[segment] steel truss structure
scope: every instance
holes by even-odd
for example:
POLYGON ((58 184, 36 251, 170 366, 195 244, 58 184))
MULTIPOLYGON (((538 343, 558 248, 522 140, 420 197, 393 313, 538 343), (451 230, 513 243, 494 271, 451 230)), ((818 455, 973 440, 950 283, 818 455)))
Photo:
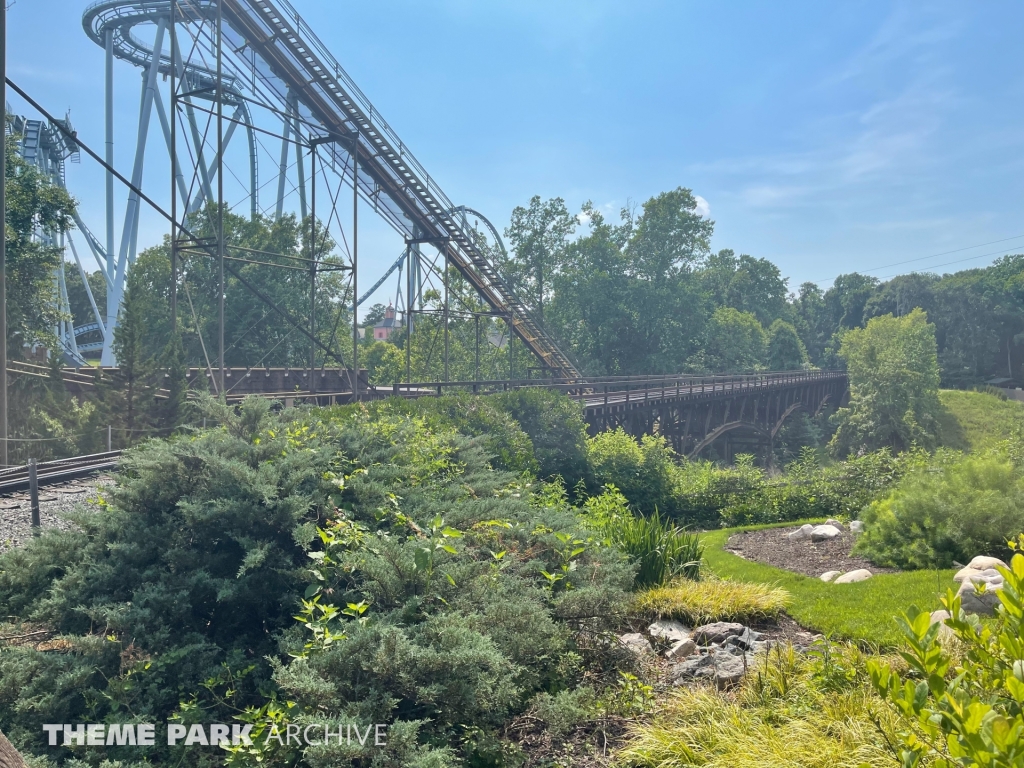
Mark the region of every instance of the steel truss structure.
MULTIPOLYGON (((537 358, 542 369, 560 377, 578 378, 580 373, 503 280, 470 216, 481 222, 502 253, 505 249, 495 228, 480 214, 449 199, 287 0, 100 0, 85 11, 82 24, 90 38, 104 49, 106 57, 106 217, 103 241, 77 222, 104 275, 107 293, 106 314, 86 327, 102 336, 101 364, 114 365, 112 342, 128 268, 136 259, 141 199, 151 121, 155 111, 170 161, 171 275, 178 275, 182 258, 216 258, 220 282, 220 336, 215 345, 221 372, 218 390, 223 391, 224 348, 223 325, 225 275, 231 274, 311 342, 310 368, 331 360, 358 371, 358 326, 354 309, 397 270, 406 332, 411 336, 422 305, 423 284, 433 276, 443 282, 446 379, 449 317, 468 314, 450 309, 449 274, 458 273, 489 307, 489 312, 470 312, 479 326, 479 317, 498 317, 537 358), (224 236, 223 213, 243 206, 250 216, 282 216, 297 197, 299 218, 310 228, 307 251, 284 267, 309 273, 310 315, 306 323, 288 315, 239 275, 238 262, 259 263, 267 255, 231 245, 224 236), (142 69, 143 83, 129 193, 116 243, 114 194, 113 67, 116 58, 142 69), (360 198, 403 237, 405 250, 376 286, 359 296, 358 219, 360 198), (318 340, 314 310, 319 275, 342 268, 348 273, 353 328, 350 354, 318 340), (200 208, 213 212, 215 237, 195 238, 192 225, 200 208), (343 266, 320 251, 324 242, 338 243, 344 250, 343 266), (341 196, 343 186, 352 190, 351 211, 341 196), (274 163, 266 142, 281 142, 274 163), (266 206, 264 191, 277 192, 266 206), (428 259, 424 246, 437 255, 428 259)), ((172 317, 177 315, 176 279, 171 280, 172 317)))

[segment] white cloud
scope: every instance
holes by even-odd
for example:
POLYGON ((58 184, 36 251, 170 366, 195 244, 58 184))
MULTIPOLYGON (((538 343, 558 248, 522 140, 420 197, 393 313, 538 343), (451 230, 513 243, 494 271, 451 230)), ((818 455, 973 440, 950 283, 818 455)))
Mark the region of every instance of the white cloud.
POLYGON ((697 205, 695 212, 702 217, 710 217, 710 205, 706 199, 699 195, 694 195, 697 205))

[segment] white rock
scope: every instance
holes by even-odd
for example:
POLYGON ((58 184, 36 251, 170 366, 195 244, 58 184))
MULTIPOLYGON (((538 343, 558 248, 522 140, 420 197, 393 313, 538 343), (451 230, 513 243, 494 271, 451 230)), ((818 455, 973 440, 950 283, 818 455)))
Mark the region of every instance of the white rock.
POLYGON ((958 583, 962 582, 970 576, 980 573, 981 572, 969 566, 966 566, 962 568, 954 575, 953 580, 958 583))
POLYGON ((994 568, 990 568, 982 570, 974 569, 968 566, 957 572, 954 577, 954 581, 960 583, 966 581, 970 581, 976 583, 997 581, 1001 583, 1003 578, 999 571, 994 568))
POLYGON ((812 542, 828 541, 836 538, 840 536, 842 531, 832 525, 826 524, 814 527, 810 533, 810 537, 812 542))
POLYGON ((866 569, 858 569, 844 574, 835 579, 834 584, 844 584, 861 582, 871 578, 873 573, 866 569))
POLYGON ((810 538, 811 531, 815 528, 810 524, 804 524, 802 527, 791 532, 787 535, 790 541, 798 541, 810 538))
POLYGON ((641 633, 628 633, 618 637, 620 644, 639 655, 649 654, 653 652, 649 642, 641 633))
POLYGON ((930 624, 941 624, 937 636, 940 642, 946 642, 955 638, 955 634, 951 628, 944 622, 952 617, 947 610, 936 610, 931 613, 930 618, 930 624))
POLYGON ((982 571, 988 569, 993 569, 999 566, 1004 568, 1008 568, 1007 564, 998 558, 986 556, 976 556, 968 563, 967 567, 978 571, 982 571))
POLYGON ((1000 573, 994 569, 987 569, 984 571, 976 571, 967 575, 964 581, 969 581, 976 584, 981 583, 997 584, 1002 584, 1004 579, 1000 573))
POLYGON ((826 521, 825 525, 830 525, 840 530, 840 531, 844 530, 844 525, 840 521, 831 518, 826 521))
POLYGON ((675 643, 665 654, 666 658, 672 660, 680 660, 689 656, 696 652, 697 648, 696 644, 691 638, 686 638, 675 643))
POLYGON ((850 522, 850 528, 851 532, 856 533, 861 533, 864 529, 864 525, 863 521, 857 520, 850 522))
POLYGON ((689 638, 690 632, 688 628, 678 621, 670 620, 659 620, 651 624, 648 628, 648 633, 654 638, 666 641, 673 644, 689 638))
POLYGON ((963 610, 968 613, 973 613, 981 615, 994 615, 997 607, 1000 603, 998 593, 1003 584, 982 583, 976 584, 966 578, 961 584, 957 594, 961 598, 963 610), (984 591, 977 591, 982 587, 984 591))
POLYGON ((832 570, 834 571, 828 571, 824 573, 819 577, 821 581, 826 582, 832 582, 838 577, 842 575, 842 572, 832 570))

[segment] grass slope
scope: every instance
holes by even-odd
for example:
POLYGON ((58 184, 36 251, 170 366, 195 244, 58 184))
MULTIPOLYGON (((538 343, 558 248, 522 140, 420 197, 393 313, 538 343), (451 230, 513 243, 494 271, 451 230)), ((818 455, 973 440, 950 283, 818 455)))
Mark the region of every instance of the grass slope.
POLYGON ((1003 440, 1010 438, 1024 430, 1024 403, 1003 399, 995 395, 985 392, 950 390, 941 390, 939 395, 944 411, 941 417, 941 436, 943 445, 949 448, 967 451, 978 451, 986 449, 1003 440))
POLYGON ((831 585, 816 579, 747 560, 723 550, 730 535, 741 530, 750 530, 773 526, 754 526, 714 531, 704 535, 706 564, 715 575, 739 581, 765 583, 785 589, 793 598, 787 612, 802 625, 836 638, 843 638, 880 647, 898 646, 902 639, 894 618, 914 604, 923 609, 934 610, 940 607, 939 598, 952 584, 953 570, 926 570, 892 574, 879 574, 864 582, 845 585, 831 585))

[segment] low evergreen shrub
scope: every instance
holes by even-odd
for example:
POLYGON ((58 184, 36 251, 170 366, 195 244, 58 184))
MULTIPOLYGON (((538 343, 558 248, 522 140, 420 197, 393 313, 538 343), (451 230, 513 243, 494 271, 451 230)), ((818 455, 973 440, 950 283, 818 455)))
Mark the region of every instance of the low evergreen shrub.
MULTIPOLYGON (((559 484, 538 483, 527 474, 498 470, 484 442, 450 426, 457 415, 408 412, 396 407, 271 411, 263 400, 251 399, 237 411, 206 403, 220 427, 168 440, 152 440, 126 454, 118 480, 97 511, 78 514, 78 531, 45 533, 22 548, 0 556, 0 600, 10 621, 47 629, 61 650, 31 644, 0 648, 0 728, 21 750, 78 768, 75 757, 138 766, 139 754, 129 747, 47 748, 41 724, 139 721, 251 722, 257 739, 228 753, 196 747, 158 745, 145 753, 146 766, 271 766, 361 764, 431 768, 489 762, 509 722, 530 709, 538 694, 574 691, 587 681, 578 702, 608 686, 618 691, 618 670, 631 668, 612 635, 625 620, 635 570, 623 553, 590 530, 559 484), (270 727, 346 724, 388 723, 388 748, 346 744, 305 749, 264 739, 270 727)), ((499 411, 461 418, 497 421, 514 442, 522 433, 499 411)), ((552 727, 571 727, 571 712, 552 727)))
POLYGON ((1024 471, 1002 452, 977 455, 964 455, 939 452, 932 464, 909 474, 886 496, 867 507, 862 515, 866 528, 857 545, 857 551, 880 565, 903 568, 947 568, 982 554, 1006 557, 1006 541, 1024 528, 1024 471))

